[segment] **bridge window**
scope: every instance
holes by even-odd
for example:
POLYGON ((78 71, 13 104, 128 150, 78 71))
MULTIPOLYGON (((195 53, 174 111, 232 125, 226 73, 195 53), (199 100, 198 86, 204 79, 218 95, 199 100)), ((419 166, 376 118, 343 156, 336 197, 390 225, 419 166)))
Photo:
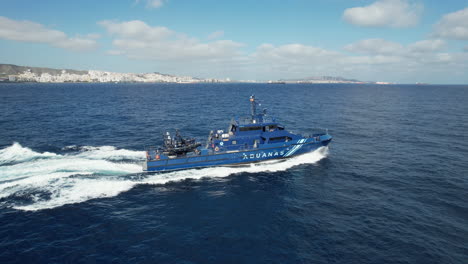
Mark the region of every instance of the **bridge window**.
POLYGON ((277 125, 271 125, 269 126, 265 126, 263 130, 264 131, 271 132, 275 131, 275 130, 277 127, 277 125))
POLYGON ((286 142, 291 140, 292 138, 285 136, 281 137, 277 137, 271 138, 270 137, 269 142, 273 143, 282 142, 286 142))
POLYGON ((263 128, 260 126, 249 126, 247 127, 240 127, 240 131, 253 131, 260 130, 263 128))

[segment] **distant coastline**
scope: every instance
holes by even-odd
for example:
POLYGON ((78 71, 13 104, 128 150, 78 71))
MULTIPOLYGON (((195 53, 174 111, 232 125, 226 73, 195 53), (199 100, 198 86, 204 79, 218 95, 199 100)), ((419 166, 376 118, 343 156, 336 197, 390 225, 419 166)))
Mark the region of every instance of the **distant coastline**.
POLYGON ((327 76, 317 76, 315 77, 311 77, 300 79, 289 79, 271 80, 267 81, 267 83, 272 84, 278 84, 299 83, 313 83, 320 84, 329 83, 333 83, 340 84, 338 83, 347 84, 392 84, 394 83, 386 82, 361 81, 356 79, 349 79, 341 77, 327 76))
POLYGON ((0 64, 0 82, 30 82, 53 83, 78 82, 103 83, 122 82, 160 83, 188 83, 211 82, 224 82, 230 80, 208 79, 204 79, 187 76, 177 76, 166 74, 162 74, 157 72, 151 73, 120 73, 95 70, 82 71, 84 70, 58 69, 46 68, 38 67, 20 66, 9 64, 0 64))
POLYGON ((394 84, 387 82, 378 82, 362 81, 354 79, 349 79, 341 77, 325 76, 311 77, 300 79, 285 79, 261 81, 253 80, 237 80, 209 78, 200 78, 188 76, 179 76, 155 72, 151 73, 123 73, 95 70, 88 70, 58 69, 38 67, 21 66, 10 64, 0 64, 0 83, 11 82, 9 83, 22 82, 57 83, 151 83, 243 83, 263 83, 278 84, 301 83, 337 83, 360 84, 394 84))

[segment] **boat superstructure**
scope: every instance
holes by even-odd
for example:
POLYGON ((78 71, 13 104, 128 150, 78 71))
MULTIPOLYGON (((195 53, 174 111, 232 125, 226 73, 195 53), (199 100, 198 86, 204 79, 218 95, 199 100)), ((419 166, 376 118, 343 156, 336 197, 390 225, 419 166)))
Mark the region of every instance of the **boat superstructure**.
POLYGON ((292 133, 286 130, 284 126, 268 115, 266 111, 257 112, 258 102, 253 94, 250 98, 250 116, 241 118, 232 119, 227 130, 211 130, 204 148, 194 139, 184 139, 177 130, 174 138, 167 132, 164 136, 164 148, 148 148, 146 152, 147 160, 144 165, 144 171, 163 171, 202 167, 242 164, 274 159, 283 159, 313 151, 320 147, 328 145, 333 138, 325 130, 306 136, 292 133))

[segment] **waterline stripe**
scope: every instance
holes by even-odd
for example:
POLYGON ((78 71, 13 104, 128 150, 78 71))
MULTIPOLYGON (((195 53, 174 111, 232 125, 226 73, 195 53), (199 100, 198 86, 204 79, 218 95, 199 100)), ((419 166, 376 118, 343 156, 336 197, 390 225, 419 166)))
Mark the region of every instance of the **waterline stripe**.
POLYGON ((293 155, 296 151, 297 153, 297 149, 298 150, 303 146, 301 141, 301 145, 298 145, 297 148, 295 148, 293 152, 289 154, 289 156, 293 155))
POLYGON ((297 144, 299 145, 297 145, 292 149, 288 155, 289 156, 294 154, 298 149, 302 147, 302 143, 306 140, 304 139, 302 139, 298 141, 297 144))
POLYGON ((293 154, 301 147, 302 147, 302 143, 307 139, 302 139, 298 141, 297 144, 299 145, 296 145, 289 151, 283 156, 286 157, 287 157, 293 154))
MULTIPOLYGON (((297 148, 298 145, 296 145, 292 147, 284 156, 285 157, 289 156, 292 151, 296 148, 297 148)), ((299 144, 299 141, 298 142, 299 144)))

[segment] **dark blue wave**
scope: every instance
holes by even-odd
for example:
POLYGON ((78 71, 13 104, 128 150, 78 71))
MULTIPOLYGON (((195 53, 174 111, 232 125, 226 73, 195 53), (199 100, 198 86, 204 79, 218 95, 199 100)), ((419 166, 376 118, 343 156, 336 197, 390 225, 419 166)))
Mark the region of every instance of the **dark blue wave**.
POLYGON ((317 85, 297 84, 277 85, 255 84, 0 84, 0 152, 0 158, 9 159, 0 164, 0 263, 466 263, 468 252, 468 103, 468 87, 433 85, 317 85), (137 171, 143 146, 161 144, 161 132, 178 128, 186 134, 205 140, 209 130, 226 127, 231 116, 248 114, 248 98, 252 93, 291 130, 307 133, 314 127, 327 127, 334 138, 326 158, 281 170, 239 170, 230 175, 220 170, 200 171, 191 179, 190 174, 145 175, 137 171), (73 202, 46 206, 41 210, 30 211, 17 208, 63 201, 73 202), (19 142, 15 151, 5 151, 19 142), (57 155, 51 158, 45 152, 57 155), (20 159, 30 154, 30 159, 20 159))

